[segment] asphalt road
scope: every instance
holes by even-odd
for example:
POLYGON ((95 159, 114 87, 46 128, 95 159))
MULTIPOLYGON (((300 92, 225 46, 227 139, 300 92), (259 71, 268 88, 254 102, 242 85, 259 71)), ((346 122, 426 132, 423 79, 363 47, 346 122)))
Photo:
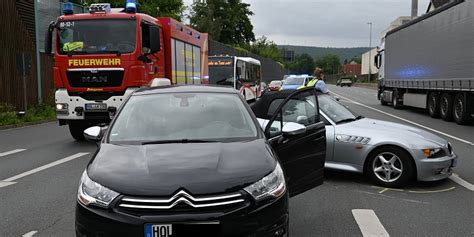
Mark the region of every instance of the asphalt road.
MULTIPOLYGON (((474 236, 474 192, 449 179, 443 181, 427 183, 414 183, 403 189, 398 190, 386 189, 374 186, 361 175, 342 172, 327 171, 324 185, 292 198, 290 204, 290 228, 292 236, 362 236, 362 233, 377 233, 382 236, 474 236)), ((96 148, 94 144, 73 142, 66 127, 58 127, 56 123, 48 123, 29 127, 0 131, 0 236, 74 236, 74 211, 78 182, 81 174, 96 148)), ((398 110, 379 105, 374 90, 359 88, 339 88, 328 86, 332 93, 340 95, 343 103, 359 114, 372 118, 404 123, 411 121, 448 135, 447 139, 453 144, 455 151, 460 157, 459 164, 455 171, 466 183, 474 184, 474 145, 474 125, 462 126, 430 118, 423 111, 411 109, 398 110)))

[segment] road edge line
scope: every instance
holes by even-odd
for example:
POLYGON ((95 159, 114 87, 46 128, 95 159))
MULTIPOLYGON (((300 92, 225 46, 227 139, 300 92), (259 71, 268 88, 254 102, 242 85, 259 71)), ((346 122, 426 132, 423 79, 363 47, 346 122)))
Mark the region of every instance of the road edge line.
POLYGON ((463 179, 458 175, 454 173, 448 178, 451 180, 459 185, 460 185, 467 189, 471 191, 474 191, 474 185, 468 182, 463 179))
POLYGON ((21 149, 16 149, 0 153, 0 157, 2 157, 14 154, 25 151, 28 149, 23 149, 23 148, 21 149))

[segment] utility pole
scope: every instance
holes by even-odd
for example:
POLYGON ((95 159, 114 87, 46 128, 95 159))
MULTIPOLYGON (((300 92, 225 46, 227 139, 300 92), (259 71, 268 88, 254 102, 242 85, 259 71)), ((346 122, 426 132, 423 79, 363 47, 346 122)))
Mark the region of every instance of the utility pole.
POLYGON ((418 14, 418 0, 412 0, 412 4, 411 17, 412 20, 416 18, 418 14))
POLYGON ((372 22, 370 22, 366 23, 370 25, 369 45, 369 57, 368 66, 369 72, 368 79, 368 83, 370 83, 371 77, 371 60, 372 62, 371 56, 372 58, 371 54, 372 48, 371 44, 372 38, 372 22))

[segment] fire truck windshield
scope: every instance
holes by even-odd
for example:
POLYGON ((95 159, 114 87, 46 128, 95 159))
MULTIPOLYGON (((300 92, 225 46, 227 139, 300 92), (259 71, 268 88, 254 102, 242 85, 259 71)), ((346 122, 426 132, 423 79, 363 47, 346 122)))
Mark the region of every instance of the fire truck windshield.
POLYGON ((130 53, 134 51, 136 46, 136 21, 131 19, 102 19, 98 20, 86 20, 64 21, 59 22, 58 25, 57 49, 59 54, 94 54, 117 53, 130 53))

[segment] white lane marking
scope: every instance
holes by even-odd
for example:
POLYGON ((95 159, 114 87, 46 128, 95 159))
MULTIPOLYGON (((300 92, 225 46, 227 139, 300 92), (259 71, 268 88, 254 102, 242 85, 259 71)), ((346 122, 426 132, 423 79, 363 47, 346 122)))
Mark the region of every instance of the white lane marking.
POLYGON ((1 153, 0 152, 0 157, 1 157, 17 153, 25 151, 27 149, 16 149, 14 150, 9 151, 1 153))
POLYGON ((331 91, 331 93, 353 103, 364 107, 392 117, 403 121, 414 125, 425 129, 439 134, 453 139, 467 144, 473 146, 474 146, 474 143, 457 137, 440 131, 431 128, 417 123, 411 121, 392 114, 382 111, 377 109, 358 102, 342 96, 335 93, 331 91))
POLYGON ((364 237, 370 237, 375 236, 384 237, 388 237, 389 235, 385 228, 383 226, 373 210, 369 209, 354 209, 353 208, 352 213, 358 225, 361 232, 364 237))
POLYGON ((6 187, 16 183, 17 182, 8 182, 0 181, 0 188, 6 187))
POLYGON ((23 237, 31 237, 35 235, 38 231, 31 231, 27 233, 23 235, 21 236, 23 237))
POLYGON ((461 178, 456 174, 454 173, 448 178, 460 185, 471 191, 474 191, 474 185, 466 181, 461 178))
POLYGON ((88 152, 84 152, 82 153, 78 153, 59 160, 53 162, 42 166, 31 170, 14 176, 3 180, 5 182, 11 182, 24 177, 41 171, 47 169, 61 164, 75 159, 79 158, 88 154, 90 154, 88 152))

